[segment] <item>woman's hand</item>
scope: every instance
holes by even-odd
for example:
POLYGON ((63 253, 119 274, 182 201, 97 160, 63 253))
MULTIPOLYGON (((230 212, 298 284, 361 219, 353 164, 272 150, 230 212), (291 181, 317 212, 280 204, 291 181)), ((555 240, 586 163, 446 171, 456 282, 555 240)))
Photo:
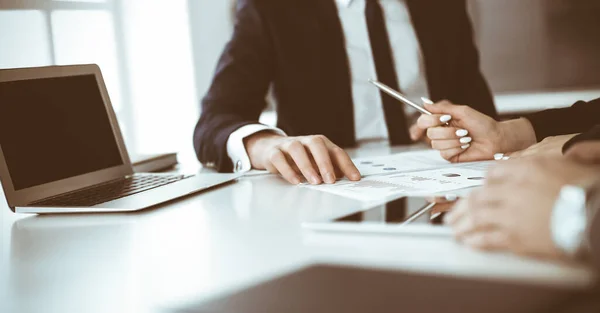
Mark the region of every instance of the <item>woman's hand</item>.
POLYGON ((435 104, 425 104, 425 108, 434 114, 432 115, 422 115, 417 122, 420 128, 426 128, 428 137, 431 141, 432 148, 440 151, 442 157, 452 162, 466 162, 493 159, 494 154, 523 150, 536 142, 535 133, 529 121, 525 119, 521 119, 502 122, 498 122, 490 117, 475 110, 468 106, 453 104, 447 101, 442 101, 435 104))
POLYGON ((562 150, 563 147, 566 142, 573 138, 576 134, 569 134, 571 135, 554 136, 546 138, 540 142, 526 149, 512 153, 508 154, 511 158, 521 158, 537 156, 560 157, 563 155, 562 150))

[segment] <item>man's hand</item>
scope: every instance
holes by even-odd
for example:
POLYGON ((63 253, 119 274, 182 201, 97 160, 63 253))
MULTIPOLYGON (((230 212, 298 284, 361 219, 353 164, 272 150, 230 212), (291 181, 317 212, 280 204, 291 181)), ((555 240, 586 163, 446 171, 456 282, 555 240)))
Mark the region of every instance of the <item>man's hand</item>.
POLYGON ((451 225, 458 240, 474 248, 490 250, 508 250, 519 254, 534 255, 549 257, 559 257, 561 253, 552 240, 551 227, 551 216, 554 203, 562 187, 567 184, 576 185, 586 184, 596 179, 600 173, 600 167, 581 164, 562 158, 530 158, 519 160, 513 160, 501 163, 490 170, 484 188, 475 191, 467 198, 460 201, 450 214, 446 215, 446 222, 451 225))
POLYGON ((575 136, 577 134, 569 134, 571 135, 554 136, 546 138, 540 142, 526 149, 512 153, 508 154, 511 158, 521 158, 538 156, 557 157, 563 157, 562 149, 565 143, 575 136))
POLYGON ((301 183, 304 179, 315 186, 322 183, 334 184, 338 178, 345 176, 354 181, 360 180, 361 175, 346 152, 341 148, 334 144, 326 137, 321 135, 294 137, 285 137, 268 132, 259 132, 246 139, 245 144, 253 168, 260 169, 265 169, 274 174, 280 174, 289 182, 296 185, 301 183))
POLYGON ((530 122, 524 119, 502 122, 498 122, 490 117, 475 110, 468 106, 453 104, 447 101, 442 101, 435 104, 426 104, 425 108, 434 114, 432 115, 422 115, 417 122, 420 128, 427 129, 427 135, 431 140, 432 148, 440 151, 442 157, 452 162, 464 162, 484 160, 492 160, 495 153, 503 153, 521 150, 528 147, 536 142, 535 134, 530 122))

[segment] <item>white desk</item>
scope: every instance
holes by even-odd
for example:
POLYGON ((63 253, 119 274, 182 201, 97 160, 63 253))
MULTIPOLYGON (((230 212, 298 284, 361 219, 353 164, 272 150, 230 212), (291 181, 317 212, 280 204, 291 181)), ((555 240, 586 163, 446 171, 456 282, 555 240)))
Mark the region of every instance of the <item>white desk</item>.
MULTIPOLYGON (((316 262, 328 262, 457 275, 494 277, 535 282, 583 286, 589 284, 593 274, 585 265, 561 264, 524 259, 508 255, 475 252, 456 244, 449 238, 437 238, 316 236, 302 232, 300 222, 347 213, 361 208, 362 204, 356 201, 287 184, 277 177, 259 176, 240 179, 237 183, 151 210, 134 214, 31 217, 11 213, 2 199, 0 205, 0 312, 158 312, 175 304, 201 299, 257 283, 281 273, 316 262)), ((352 151, 352 155, 389 153, 389 147, 352 151)))

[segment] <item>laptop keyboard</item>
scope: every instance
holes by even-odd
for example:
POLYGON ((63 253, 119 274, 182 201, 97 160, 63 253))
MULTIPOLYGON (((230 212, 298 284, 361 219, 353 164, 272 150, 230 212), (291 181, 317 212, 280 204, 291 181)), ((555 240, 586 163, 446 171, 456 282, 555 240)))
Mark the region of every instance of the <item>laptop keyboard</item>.
POLYGON ((32 205, 44 207, 87 207, 92 206, 121 198, 152 189, 182 180, 191 176, 176 175, 134 174, 132 176, 125 178, 69 193, 60 196, 47 199, 31 204, 32 205))

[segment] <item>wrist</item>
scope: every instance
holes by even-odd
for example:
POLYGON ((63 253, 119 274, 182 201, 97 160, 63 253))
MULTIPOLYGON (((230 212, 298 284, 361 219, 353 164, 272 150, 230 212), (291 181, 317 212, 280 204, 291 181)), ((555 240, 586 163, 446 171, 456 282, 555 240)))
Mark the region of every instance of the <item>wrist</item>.
POLYGON ((513 152, 525 149, 537 143, 535 131, 531 123, 526 118, 517 119, 499 122, 499 151, 504 152, 513 152))

